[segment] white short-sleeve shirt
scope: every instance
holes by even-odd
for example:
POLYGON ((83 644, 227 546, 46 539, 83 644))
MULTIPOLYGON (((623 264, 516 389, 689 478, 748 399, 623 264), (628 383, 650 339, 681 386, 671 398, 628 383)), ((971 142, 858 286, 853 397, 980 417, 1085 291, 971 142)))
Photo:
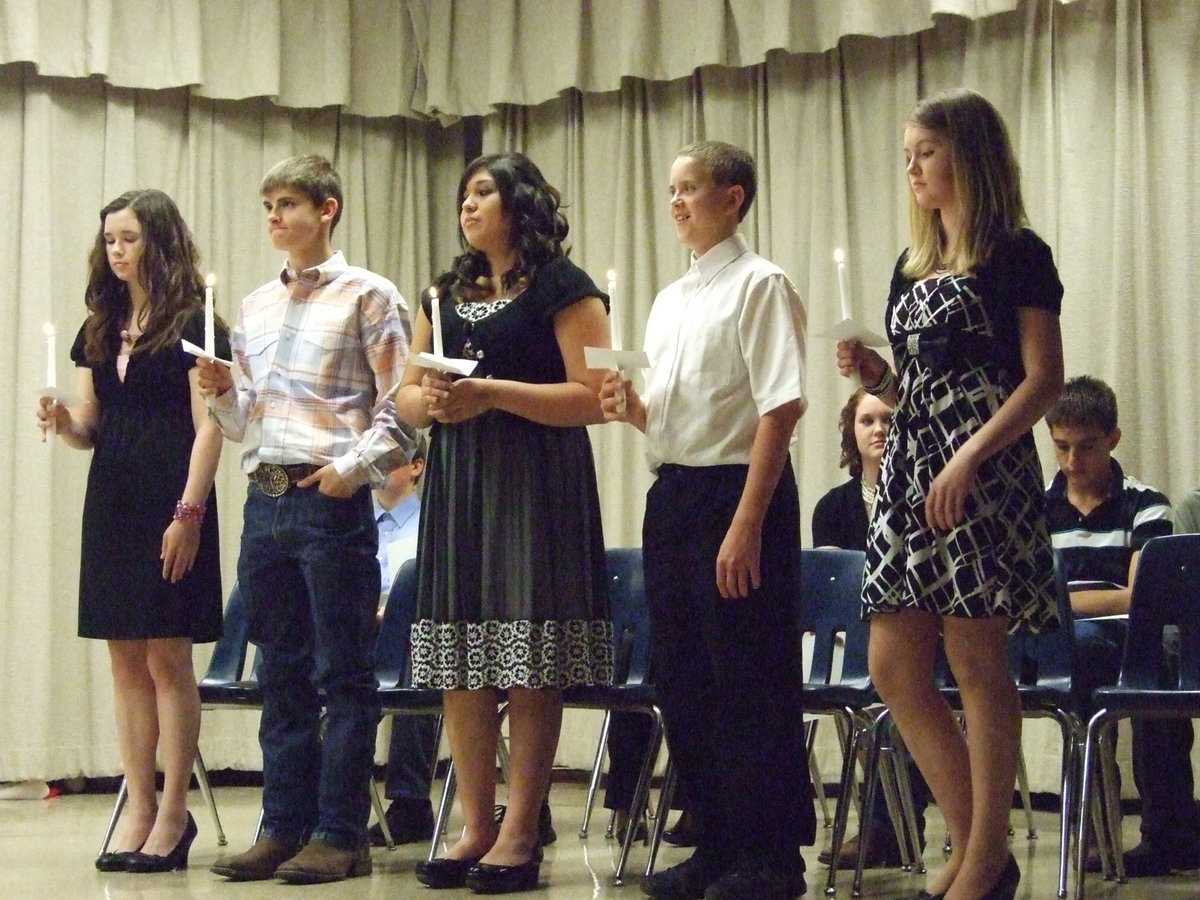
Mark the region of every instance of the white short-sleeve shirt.
POLYGON ((804 393, 806 312, 797 291, 780 267, 749 250, 744 238, 736 233, 693 261, 688 273, 662 290, 656 298, 647 323, 645 348, 651 364, 643 398, 647 409, 646 440, 647 463, 653 472, 665 463, 693 466, 747 464, 761 416, 795 399, 807 404, 804 393))

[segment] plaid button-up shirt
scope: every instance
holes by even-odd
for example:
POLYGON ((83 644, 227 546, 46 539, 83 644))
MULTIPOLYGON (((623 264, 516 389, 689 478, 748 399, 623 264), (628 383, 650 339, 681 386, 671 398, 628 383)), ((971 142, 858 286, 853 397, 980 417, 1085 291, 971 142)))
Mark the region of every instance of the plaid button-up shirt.
POLYGON ((340 250, 320 265, 299 272, 286 265, 279 276, 244 298, 232 337, 235 388, 210 401, 210 409, 227 437, 242 442, 241 469, 250 474, 262 463, 333 465, 350 486, 381 483, 390 469, 412 455, 415 429, 399 421, 389 392, 399 381, 405 368, 411 332, 406 304, 392 282, 363 268, 348 265, 340 250))

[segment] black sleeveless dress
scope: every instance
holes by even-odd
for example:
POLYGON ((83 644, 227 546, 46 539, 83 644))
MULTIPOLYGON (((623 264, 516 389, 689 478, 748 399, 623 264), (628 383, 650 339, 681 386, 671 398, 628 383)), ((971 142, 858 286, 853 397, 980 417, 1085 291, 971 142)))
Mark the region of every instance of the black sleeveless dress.
MULTIPOLYGON (((195 432, 192 417, 188 373, 196 361, 177 344, 161 352, 131 354, 124 381, 119 378, 115 356, 92 368, 93 387, 101 408, 84 502, 80 572, 78 632, 81 637, 104 639, 133 639, 189 637, 196 642, 214 642, 221 634, 222 601, 219 540, 215 490, 209 494, 198 553, 192 571, 174 585, 162 577, 161 549, 163 533, 171 522, 186 482, 195 432)), ((183 330, 183 336, 197 345, 203 345, 203 311, 198 311, 183 330)), ((89 367, 84 357, 84 332, 81 327, 70 352, 76 366, 89 367)), ((218 331, 216 346, 218 356, 229 359, 228 336, 218 331)))
MULTIPOLYGON (((458 424, 433 424, 423 492, 418 559, 418 610, 412 633, 412 679, 415 686, 445 689, 561 688, 577 684, 610 683, 612 676, 612 633, 607 611, 604 545, 592 449, 586 427, 549 427, 505 412, 493 410, 458 424)), ((532 283, 513 300, 440 304, 446 355, 478 360, 474 375, 539 383, 564 382, 565 369, 553 328, 554 314, 588 296, 604 297, 586 274, 563 256, 540 267, 532 283)))

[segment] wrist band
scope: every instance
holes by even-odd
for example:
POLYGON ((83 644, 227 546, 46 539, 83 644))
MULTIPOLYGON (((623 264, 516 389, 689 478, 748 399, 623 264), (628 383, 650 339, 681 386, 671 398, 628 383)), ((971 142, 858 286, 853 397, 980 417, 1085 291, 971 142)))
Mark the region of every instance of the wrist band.
POLYGON ((864 389, 868 394, 877 397, 883 397, 890 391, 895 382, 895 377, 890 368, 885 368, 884 373, 876 384, 872 386, 863 385, 864 389))
POLYGON ((200 504, 191 504, 179 499, 176 506, 173 518, 177 521, 191 522, 197 524, 202 524, 207 506, 200 504))

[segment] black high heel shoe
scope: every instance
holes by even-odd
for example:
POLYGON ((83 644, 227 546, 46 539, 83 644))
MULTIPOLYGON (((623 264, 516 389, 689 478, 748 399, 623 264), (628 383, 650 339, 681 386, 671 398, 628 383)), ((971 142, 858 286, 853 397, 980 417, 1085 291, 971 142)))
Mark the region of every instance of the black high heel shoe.
POLYGON ((539 845, 534 849, 529 860, 524 863, 512 865, 498 865, 479 863, 472 867, 466 874, 465 885, 477 894, 501 894, 530 891, 537 889, 543 854, 539 845))
POLYGON ((515 865, 495 865, 479 863, 468 871, 464 883, 476 894, 502 894, 536 890, 538 884, 541 861, 532 859, 524 863, 515 865))
POLYGON ((176 846, 166 856, 137 852, 132 854, 124 870, 131 873, 152 873, 167 872, 187 869, 190 848, 199 831, 189 810, 184 832, 176 846))
POLYGON ((466 883, 467 875, 479 862, 479 857, 464 859, 442 858, 418 862, 414 869, 417 880, 428 887, 435 889, 446 889, 463 887, 466 883))
POLYGON ((108 872, 122 872, 127 870, 130 860, 140 851, 117 851, 103 853, 96 858, 95 866, 99 871, 108 872))

